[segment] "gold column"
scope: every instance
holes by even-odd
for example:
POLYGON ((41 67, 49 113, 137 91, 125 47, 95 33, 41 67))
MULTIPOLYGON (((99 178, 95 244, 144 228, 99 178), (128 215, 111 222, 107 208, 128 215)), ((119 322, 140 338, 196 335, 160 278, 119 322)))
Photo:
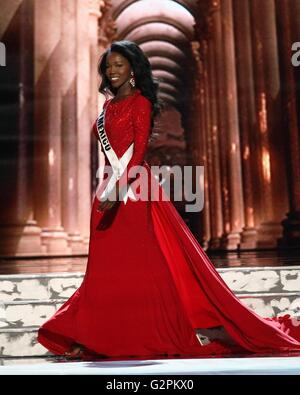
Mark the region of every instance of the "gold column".
POLYGON ((212 122, 210 108, 211 105, 210 100, 209 80, 208 59, 208 46, 207 42, 204 38, 200 43, 201 47, 201 53, 203 61, 203 90, 204 108, 203 119, 204 123, 203 132, 203 143, 205 147, 205 194, 206 198, 205 203, 205 208, 207 217, 206 222, 209 223, 209 228, 208 249, 210 245, 210 241, 212 238, 214 233, 212 217, 212 213, 213 207, 212 208, 213 179, 211 147, 211 137, 210 133, 212 126, 212 122))
MULTIPOLYGON (((92 124, 91 115, 91 74, 90 41, 90 25, 91 20, 90 9, 90 0, 82 0, 77 3, 77 78, 76 84, 77 96, 77 145, 76 149, 77 161, 80 165, 77 169, 77 191, 78 199, 77 203, 78 217, 78 224, 79 230, 84 239, 85 248, 87 252, 89 237, 89 227, 91 211, 91 163, 90 154, 91 134, 90 132, 92 124)), ((97 69, 93 71, 97 74, 97 69)))
POLYGON ((215 51, 216 69, 215 71, 217 88, 217 106, 218 128, 219 151, 220 155, 220 174, 221 188, 222 210, 223 228, 222 232, 221 247, 226 249, 226 237, 230 232, 230 207, 228 183, 229 174, 226 148, 227 144, 226 132, 227 128, 227 121, 225 101, 224 63, 223 58, 223 42, 221 18, 220 2, 216 2, 216 9, 212 16, 212 36, 211 40, 215 51))
MULTIPOLYGON (((203 41, 200 42, 196 41, 192 43, 192 48, 196 66, 195 69, 197 74, 196 77, 196 88, 197 94, 195 104, 195 112, 197 115, 197 121, 196 125, 197 129, 197 149, 199 157, 198 165, 204 166, 204 183, 203 187, 204 195, 204 205, 201 217, 202 227, 202 247, 206 250, 209 245, 209 241, 211 237, 210 218, 209 186, 208 158, 207 151, 207 118, 206 95, 207 75, 205 69, 203 58, 203 51, 206 45, 203 41)), ((194 117, 194 114, 190 115, 194 117)))
POLYGON ((244 203, 245 225, 241 234, 241 238, 240 249, 252 249, 256 247, 256 238, 257 234, 254 215, 257 210, 257 204, 255 198, 259 192, 259 188, 257 188, 255 180, 257 177, 256 170, 256 153, 257 146, 255 138, 256 126, 255 100, 252 49, 251 32, 249 9, 249 0, 233 1, 236 52, 237 77, 239 112, 239 120, 241 140, 242 154, 243 188, 244 203))
POLYGON ((83 245, 83 239, 80 234, 78 224, 78 211, 77 207, 78 197, 77 172, 78 162, 76 156, 77 137, 76 112, 76 102, 77 98, 76 85, 77 66, 76 55, 76 3, 72 0, 61 0, 61 7, 62 28, 61 37, 61 55, 60 59, 61 65, 61 123, 62 145, 62 219, 64 228, 68 233, 68 244, 73 254, 84 252, 83 245))
POLYGON ((238 113, 237 92, 234 37, 232 11, 232 0, 224 0, 219 4, 221 5, 223 56, 221 59, 223 60, 222 70, 217 70, 222 73, 224 80, 224 97, 219 99, 225 101, 226 121, 225 130, 219 130, 222 135, 226 134, 226 143, 222 147, 226 152, 228 167, 228 184, 229 202, 230 208, 229 212, 230 218, 230 226, 229 233, 224 234, 224 247, 229 250, 234 250, 238 248, 240 243, 240 234, 244 225, 243 193, 241 167, 241 160, 238 113))
POLYGON ((35 155, 36 159, 35 170, 35 214, 39 224, 42 228, 42 240, 47 253, 54 254, 70 253, 67 243, 67 235, 63 229, 61 216, 62 208, 61 167, 61 121, 62 117, 61 104, 61 88, 62 84, 61 75, 62 64, 61 59, 61 0, 55 0, 48 2, 37 0, 34 2, 35 12, 35 129, 35 155))
POLYGON ((297 110, 297 91, 296 84, 297 72, 291 62, 291 50, 293 42, 297 41, 297 33, 300 33, 299 21, 300 13, 300 6, 299 1, 281 0, 276 2, 279 24, 280 39, 279 43, 281 51, 282 67, 283 71, 282 75, 283 79, 283 96, 284 110, 286 114, 286 122, 285 129, 287 132, 287 150, 288 154, 286 158, 288 166, 287 176, 289 189, 289 211, 286 219, 281 222, 284 228, 283 237, 279 244, 282 246, 300 246, 300 166, 300 140, 299 129, 300 123, 299 114, 297 110))
POLYGON ((279 65, 275 8, 274 0, 263 0, 265 1, 251 0, 250 4, 252 17, 253 51, 256 93, 256 108, 258 123, 258 131, 260 143, 260 189, 262 193, 261 209, 261 223, 258 229, 257 247, 276 247, 278 238, 283 234, 280 222, 287 210, 288 205, 287 198, 287 184, 285 175, 284 146, 284 135, 282 131, 282 106, 280 93, 281 91, 279 71, 279 65))
POLYGON ((210 119, 211 119, 208 139, 209 143, 209 154, 211 162, 211 168, 210 187, 211 185, 210 201, 211 213, 210 211, 211 225, 211 239, 208 247, 213 250, 221 248, 221 241, 223 230, 222 203, 221 188, 221 174, 220 163, 219 140, 219 126, 217 102, 218 100, 216 70, 216 62, 214 42, 212 39, 208 41, 207 61, 208 81, 210 112, 210 119))

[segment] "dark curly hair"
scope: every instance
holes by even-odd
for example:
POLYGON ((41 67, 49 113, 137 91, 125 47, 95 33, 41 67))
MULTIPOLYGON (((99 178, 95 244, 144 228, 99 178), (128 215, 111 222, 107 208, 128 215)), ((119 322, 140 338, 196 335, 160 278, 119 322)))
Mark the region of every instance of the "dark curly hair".
POLYGON ((152 104, 152 128, 153 126, 155 116, 161 112, 161 103, 157 96, 159 83, 157 79, 153 77, 150 63, 147 57, 141 49, 136 43, 126 40, 113 42, 109 48, 104 52, 99 61, 98 67, 98 71, 102 80, 99 88, 99 92, 105 95, 107 92, 111 92, 114 96, 117 92, 117 89, 112 86, 106 75, 106 58, 110 52, 115 52, 126 58, 129 62, 134 73, 136 87, 141 91, 142 95, 149 99, 152 104))

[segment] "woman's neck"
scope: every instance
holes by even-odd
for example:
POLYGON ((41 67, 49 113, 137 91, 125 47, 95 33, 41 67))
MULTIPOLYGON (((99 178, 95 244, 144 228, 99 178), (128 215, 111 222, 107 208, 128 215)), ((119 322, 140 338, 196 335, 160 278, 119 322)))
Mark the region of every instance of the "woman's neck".
POLYGON ((118 91, 115 96, 116 98, 120 98, 124 97, 129 96, 135 93, 136 89, 133 89, 123 92, 118 91))
POLYGON ((125 97, 134 95, 137 90, 137 89, 133 88, 135 89, 131 89, 131 90, 126 92, 122 92, 122 93, 118 91, 115 96, 114 95, 113 101, 118 101, 118 99, 121 99, 125 97))

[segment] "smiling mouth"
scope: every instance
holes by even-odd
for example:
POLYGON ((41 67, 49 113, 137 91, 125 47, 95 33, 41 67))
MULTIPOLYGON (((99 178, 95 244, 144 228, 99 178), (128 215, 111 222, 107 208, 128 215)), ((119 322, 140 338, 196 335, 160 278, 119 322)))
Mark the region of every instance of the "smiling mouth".
POLYGON ((119 80, 119 77, 114 77, 110 78, 111 82, 115 82, 119 80))

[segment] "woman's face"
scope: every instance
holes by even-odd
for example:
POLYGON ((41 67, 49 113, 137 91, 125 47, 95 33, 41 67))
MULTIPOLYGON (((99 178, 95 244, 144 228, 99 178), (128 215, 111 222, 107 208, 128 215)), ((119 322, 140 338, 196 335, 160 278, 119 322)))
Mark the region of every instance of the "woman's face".
POLYGON ((131 66, 129 62, 125 57, 120 54, 116 52, 111 52, 107 55, 106 62, 106 76, 110 81, 112 86, 117 89, 125 83, 130 80, 131 76, 131 66))

